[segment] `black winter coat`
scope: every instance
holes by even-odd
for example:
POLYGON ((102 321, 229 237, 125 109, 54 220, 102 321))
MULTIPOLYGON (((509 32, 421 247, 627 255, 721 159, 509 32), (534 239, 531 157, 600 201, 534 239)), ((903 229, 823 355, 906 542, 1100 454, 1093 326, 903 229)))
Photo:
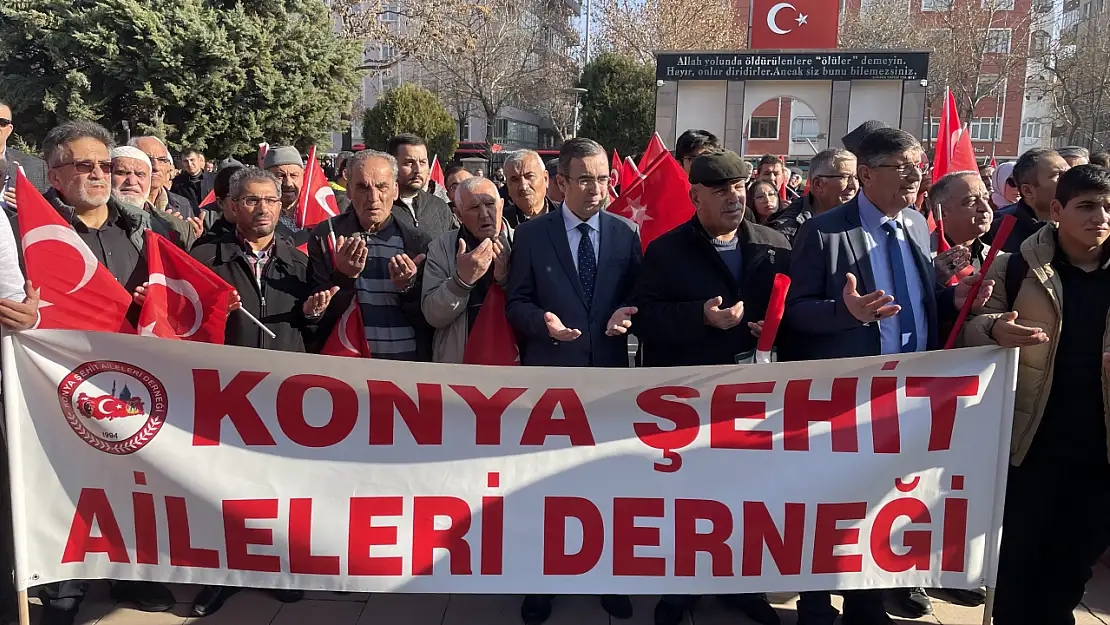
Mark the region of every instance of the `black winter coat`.
POLYGON ((307 347, 316 348, 317 324, 303 316, 303 304, 312 293, 308 280, 308 257, 296 249, 282 237, 275 237, 275 247, 263 273, 261 287, 256 281, 249 261, 234 232, 216 240, 194 247, 191 253, 193 257, 211 269, 239 292, 243 307, 266 325, 277 337, 272 339, 240 312, 232 312, 226 324, 225 344, 263 349, 305 353, 307 347))
POLYGON ((714 247, 708 234, 696 217, 654 240, 645 252, 632 300, 638 311, 633 320, 632 330, 642 342, 643 367, 735 364, 738 357, 755 349, 757 341, 746 324, 764 319, 776 273, 789 273, 790 244, 782 234, 766 227, 743 221, 737 233, 742 258, 741 279, 737 281, 714 247), (705 324, 703 307, 706 302, 719 296, 723 299, 722 309, 743 300, 744 316, 740 324, 728 330, 721 330, 705 324))

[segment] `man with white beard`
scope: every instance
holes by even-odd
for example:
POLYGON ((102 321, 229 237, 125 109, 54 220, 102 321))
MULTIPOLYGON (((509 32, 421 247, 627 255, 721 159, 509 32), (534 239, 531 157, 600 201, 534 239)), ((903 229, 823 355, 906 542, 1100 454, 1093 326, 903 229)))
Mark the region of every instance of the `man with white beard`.
POLYGON ((179 238, 173 240, 186 250, 191 248, 197 237, 203 228, 199 217, 192 217, 187 221, 166 211, 157 209, 148 199, 152 176, 152 168, 150 158, 138 148, 129 146, 121 146, 112 150, 112 195, 117 201, 135 208, 143 209, 155 220, 162 220, 179 238))

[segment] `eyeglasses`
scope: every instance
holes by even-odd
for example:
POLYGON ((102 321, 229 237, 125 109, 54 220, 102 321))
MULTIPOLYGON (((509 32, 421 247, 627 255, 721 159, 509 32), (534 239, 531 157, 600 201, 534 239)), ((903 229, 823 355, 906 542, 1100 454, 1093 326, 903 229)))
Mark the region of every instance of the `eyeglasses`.
POLYGON ((171 165, 173 160, 168 157, 169 156, 155 157, 148 154, 148 157, 154 162, 166 165, 171 165))
POLYGON ((582 188, 586 188, 595 185, 602 187, 606 187, 610 182, 611 178, 608 176, 601 176, 595 177, 584 176, 577 178, 570 179, 582 188))
POLYGON ((837 179, 844 180, 852 180, 856 179, 856 174, 838 174, 836 175, 814 175, 815 178, 837 179))
POLYGON ((5 128, 11 125, 12 122, 11 119, 5 118, 0 118, 0 128, 5 128))
POLYGON ((112 161, 107 161, 78 160, 59 164, 52 167, 52 169, 57 169, 72 166, 78 174, 91 174, 93 170, 98 168, 103 174, 111 174, 112 170, 112 161))
POLYGON ((903 178, 908 178, 914 172, 921 174, 925 171, 926 165, 922 163, 905 163, 898 165, 878 165, 873 167, 873 169, 889 169, 895 171, 903 178))
POLYGON ((245 196, 247 197, 238 198, 237 201, 247 208, 254 208, 262 204, 267 208, 271 207, 280 206, 281 202, 281 198, 252 196, 245 196))

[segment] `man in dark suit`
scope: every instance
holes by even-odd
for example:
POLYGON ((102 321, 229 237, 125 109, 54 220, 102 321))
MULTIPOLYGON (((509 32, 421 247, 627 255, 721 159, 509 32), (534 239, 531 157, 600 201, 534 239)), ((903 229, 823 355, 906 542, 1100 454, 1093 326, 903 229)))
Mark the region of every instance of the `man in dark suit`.
MULTIPOLYGON (((636 309, 628 305, 641 260, 641 244, 635 223, 601 210, 608 203, 609 165, 604 148, 590 139, 575 138, 565 142, 560 151, 557 182, 566 196, 560 209, 522 223, 516 233, 511 259, 506 312, 509 321, 520 338, 521 364, 528 366, 628 367, 627 335, 636 309)), ((543 623, 551 614, 552 596, 526 596, 520 614, 527 624, 543 623)), ((632 607, 628 597, 609 595, 602 597, 602 605, 612 617, 624 619, 632 616, 632 607)))
MULTIPOLYGON (((806 221, 796 238, 790 264, 792 284, 783 320, 793 335, 788 352, 780 348, 780 357, 799 360, 856 357, 923 351, 940 347, 940 320, 954 317, 977 277, 974 273, 953 289, 936 286, 927 225, 914 206, 923 173, 920 168, 923 152, 915 137, 901 130, 883 127, 864 138, 857 150, 860 193, 851 201, 806 221)), ((882 591, 844 591, 844 625, 891 625, 884 608, 882 591)), ((837 615, 826 592, 803 592, 798 604, 800 625, 832 625, 837 615)), ((984 304, 994 283, 987 281, 978 296, 977 306, 984 304)), ((914 608, 899 600, 899 609, 914 608)), ((929 605, 914 602, 920 612, 929 605)), ((906 598, 905 591, 895 596, 906 598)))
MULTIPOLYGON (((47 167, 45 161, 36 157, 21 152, 7 146, 7 141, 14 129, 14 123, 11 107, 7 104, 0 101, 0 161, 6 162, 6 167, 0 171, 0 175, 9 179, 7 186, 13 186, 18 165, 23 166, 24 174, 40 193, 45 193, 50 187, 47 178, 47 167)), ((0 183, 1 188, 5 183, 0 183)))
POLYGON ((565 143, 561 151, 557 181, 566 196, 561 209, 524 223, 517 231, 511 264, 507 310, 508 319, 523 340, 522 364, 546 366, 628 366, 626 333, 635 310, 627 304, 641 261, 640 239, 634 223, 601 210, 608 200, 609 169, 602 146, 591 140, 578 138, 565 143))
POLYGON ((187 199, 195 214, 198 213, 200 204, 213 189, 214 181, 214 174, 205 170, 206 160, 203 154, 195 149, 189 148, 181 154, 182 171, 172 182, 171 191, 187 199))

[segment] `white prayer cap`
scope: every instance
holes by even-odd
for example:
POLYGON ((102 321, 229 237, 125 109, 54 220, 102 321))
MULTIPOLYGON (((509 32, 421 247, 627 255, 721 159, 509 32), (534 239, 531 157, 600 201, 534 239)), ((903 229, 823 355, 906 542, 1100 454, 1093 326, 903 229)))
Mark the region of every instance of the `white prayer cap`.
POLYGON ((150 169, 152 169, 152 165, 148 156, 138 148, 130 146, 120 146, 113 149, 111 153, 111 160, 114 161, 119 158, 129 158, 141 161, 150 169))

